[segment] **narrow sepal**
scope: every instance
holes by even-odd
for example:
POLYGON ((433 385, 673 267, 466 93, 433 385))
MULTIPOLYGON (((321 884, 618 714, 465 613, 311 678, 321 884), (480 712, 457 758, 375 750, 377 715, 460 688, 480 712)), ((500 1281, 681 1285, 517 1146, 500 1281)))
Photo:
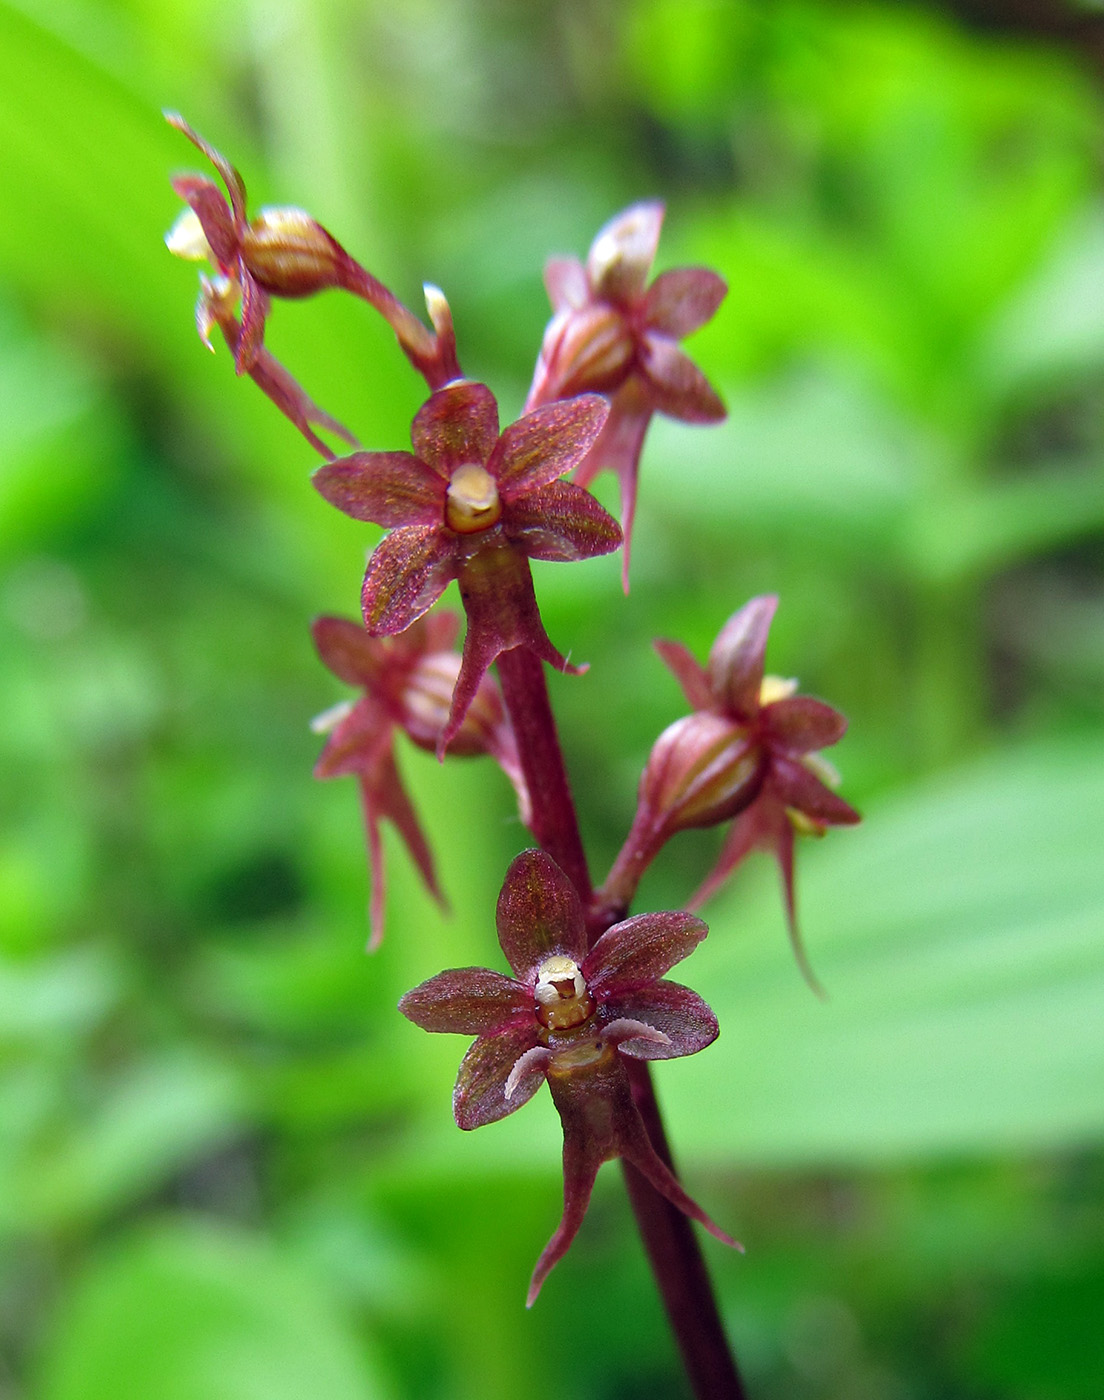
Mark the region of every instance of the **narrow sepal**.
POLYGON ((653 406, 641 376, 634 374, 613 394, 609 418, 597 441, 574 475, 575 484, 586 487, 601 470, 608 469, 617 475, 621 500, 621 525, 623 537, 622 584, 625 594, 629 591, 628 579, 641 454, 653 411, 653 406))
MULTIPOLYGON (((446 907, 446 902, 437 880, 432 852, 404 787, 392 752, 389 750, 370 773, 361 780, 365 803, 370 801, 374 810, 393 824, 419 872, 427 890, 442 907, 446 907)), ((374 928, 372 948, 377 947, 382 934, 382 907, 379 922, 374 928)), ((382 859, 379 868, 382 874, 382 859)))
POLYGON ((653 641, 654 649, 678 681, 689 705, 695 710, 708 710, 713 704, 708 678, 704 669, 683 643, 673 640, 657 639, 653 641))
POLYGON ((344 618, 333 616, 321 616, 311 623, 312 638, 319 656, 329 670, 349 685, 360 687, 375 684, 379 678, 382 658, 379 654, 380 643, 368 635, 363 625, 344 618))
POLYGON ((235 271, 238 246, 237 234, 225 198, 214 182, 202 176, 187 175, 174 178, 171 182, 174 192, 188 204, 198 219, 212 256, 222 270, 229 273, 235 271))
POLYGON ((771 765, 770 789, 784 805, 799 811, 815 821, 829 825, 851 825, 860 822, 859 813, 823 783, 800 762, 776 756, 771 765))
POLYGON ((489 458, 500 436, 497 404, 493 394, 485 385, 471 381, 462 381, 435 391, 414 417, 412 428, 412 444, 416 455, 447 480, 456 467, 469 463, 484 465, 489 458))
POLYGON ((526 1300, 527 1309, 533 1306, 550 1271, 569 1249, 585 1217, 598 1169, 604 1159, 601 1151, 595 1149, 585 1135, 569 1132, 565 1122, 563 1154, 564 1208, 560 1223, 539 1257, 530 1282, 526 1300))
POLYGON ((758 713, 767 639, 778 601, 775 595, 766 595, 752 599, 728 620, 711 648, 707 669, 708 678, 717 706, 730 715, 750 719, 758 713))
POLYGON ((501 948, 519 979, 531 979, 538 965, 549 955, 557 953, 572 957, 577 962, 582 962, 587 944, 585 921, 579 897, 572 883, 550 856, 536 848, 519 853, 508 869, 497 904, 496 925, 501 948))
POLYGON ((623 992, 613 991, 604 998, 602 1012, 615 1022, 624 1018, 647 1025, 663 1034, 666 1043, 643 1040, 625 1040, 618 1045, 619 1052, 640 1059, 671 1059, 695 1053, 707 1047, 718 1035, 718 1021, 707 1003, 696 993, 680 984, 664 980, 623 992))
POLYGON ((268 295, 250 275, 243 275, 241 282, 242 295, 241 312, 241 331, 235 352, 235 368, 239 375, 250 371, 262 351, 265 323, 272 304, 268 295))
POLYGON ((330 733, 314 769, 314 777, 325 779, 353 774, 360 775, 370 774, 390 751, 392 743, 392 726, 388 715, 377 699, 366 695, 356 702, 330 733))
POLYGON ((361 601, 365 623, 371 635, 391 635, 404 631, 434 603, 458 572, 454 542, 439 529, 428 526, 404 526, 394 530, 380 542, 371 556, 362 589, 361 601))
POLYGON ((585 269, 580 261, 575 257, 551 258, 546 262, 544 272, 544 284, 553 310, 557 312, 567 309, 579 309, 585 305, 590 294, 585 269))
POLYGON ((548 561, 569 562, 610 553, 622 543, 622 529, 589 492, 569 482, 554 481, 513 501, 504 512, 503 526, 508 539, 532 558, 548 561))
POLYGON ((470 1048, 461 1063, 453 1094, 453 1108, 455 1120, 461 1129, 470 1130, 501 1119, 520 1108, 536 1092, 544 1078, 543 1074, 532 1074, 515 1084, 509 1100, 505 1096, 505 1087, 514 1066, 536 1043, 536 1022, 532 1018, 526 1027, 511 1028, 477 1039, 470 1048))
POLYGON ((727 293, 727 284, 717 273, 703 268, 680 268, 666 271, 657 276, 647 291, 644 304, 646 323, 666 336, 678 340, 692 333, 712 318, 727 293))
POLYGON ((672 339, 647 331, 642 337, 639 351, 640 363, 652 389, 655 407, 672 417, 691 423, 715 423, 727 416, 724 404, 703 373, 672 339))
POLYGON ((488 463, 489 471, 497 478, 503 501, 508 505, 524 494, 553 482, 577 466, 597 438, 608 416, 609 406, 603 398, 593 393, 553 403, 529 412, 505 429, 488 463))
POLYGON ((684 1214, 698 1222, 716 1238, 731 1247, 743 1252, 743 1246, 719 1227, 705 1211, 684 1189, 671 1171, 657 1154, 650 1141, 639 1114, 635 1114, 635 1124, 626 1123, 622 1130, 621 1155, 630 1161, 644 1175, 654 1188, 684 1214))
POLYGON ((245 219, 246 192, 244 182, 239 172, 178 113, 170 110, 164 110, 163 115, 169 124, 184 135, 191 143, 207 157, 225 183, 230 200, 231 208, 239 222, 245 219))
POLYGON ((513 1020, 523 1018, 530 1027, 533 1019, 533 995, 513 979, 483 967, 446 970, 403 995, 398 1005, 399 1012, 426 1031, 483 1035, 508 1025, 513 1020))
POLYGON ((313 474, 312 483, 322 496, 338 509, 355 519, 374 523, 386 527, 439 525, 443 522, 446 482, 409 452, 359 452, 326 464, 313 474))
POLYGON ((766 733, 773 742, 794 754, 805 754, 831 746, 842 738, 847 728, 847 721, 843 715, 825 703, 811 697, 795 695, 765 706, 762 711, 762 719, 766 733))
POLYGON ((758 846, 765 844, 770 828, 764 825, 762 803, 754 803, 737 816, 729 831, 714 866, 705 879, 686 903, 686 909, 692 912, 702 907, 726 882, 746 856, 758 846))
POLYGON ((582 973, 595 994, 615 995, 620 989, 629 989, 661 977, 672 967, 689 955, 708 933, 707 925, 695 916, 683 912, 667 911, 638 915, 615 925, 602 934, 582 964, 582 973))

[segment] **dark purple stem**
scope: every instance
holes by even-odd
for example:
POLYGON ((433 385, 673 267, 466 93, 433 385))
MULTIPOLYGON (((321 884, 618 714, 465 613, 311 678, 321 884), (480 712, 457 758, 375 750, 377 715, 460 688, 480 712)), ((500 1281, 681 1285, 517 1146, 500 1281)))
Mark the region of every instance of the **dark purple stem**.
MULTIPOLYGON (((621 1162, 632 1207, 696 1400, 745 1400, 745 1394, 723 1327, 700 1247, 690 1221, 652 1187, 630 1163, 621 1162)), ((541 661, 524 647, 501 653, 496 662, 505 704, 515 731, 521 765, 532 801, 534 836, 574 883, 585 905, 590 905, 593 891, 541 661)), ((657 1152, 674 1169, 647 1064, 626 1059, 633 1097, 657 1152)), ((616 918, 598 918, 589 931, 592 944, 616 918)))

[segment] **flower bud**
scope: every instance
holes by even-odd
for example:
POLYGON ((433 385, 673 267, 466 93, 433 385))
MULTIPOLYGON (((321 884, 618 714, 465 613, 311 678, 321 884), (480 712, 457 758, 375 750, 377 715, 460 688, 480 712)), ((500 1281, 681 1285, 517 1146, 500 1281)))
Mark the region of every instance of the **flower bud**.
MULTIPOLYGON (((440 735, 448 720, 454 687, 461 668, 461 654, 451 651, 436 651, 422 656, 412 669, 403 687, 401 699, 403 729, 416 745, 435 753, 440 735)), ((488 676, 479 687, 455 737, 450 745, 450 753, 461 757, 495 752, 505 719, 501 698, 492 680, 488 676)))
POLYGON ((559 397, 569 397, 585 392, 608 392, 618 387, 632 365, 634 350, 633 339, 621 313, 606 304, 594 304, 578 310, 570 309, 556 315, 547 328, 541 351, 541 367, 545 376, 554 382, 559 397))
POLYGON ((320 225, 303 210, 292 207, 264 208, 246 227, 241 236, 242 259, 253 277, 271 293, 285 297, 300 297, 340 285, 340 246, 320 225))
POLYGON ((689 828, 708 826, 730 819, 755 799, 762 781, 765 757, 751 729, 708 711, 699 711, 673 723, 657 739, 641 779, 638 813, 648 812, 654 827, 666 835, 689 828))

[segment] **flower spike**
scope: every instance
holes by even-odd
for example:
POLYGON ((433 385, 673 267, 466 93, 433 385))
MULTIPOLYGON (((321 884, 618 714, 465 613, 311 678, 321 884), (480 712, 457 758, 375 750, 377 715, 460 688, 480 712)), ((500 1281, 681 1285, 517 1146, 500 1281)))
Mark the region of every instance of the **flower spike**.
POLYGON ((663 1197, 726 1243, 740 1248, 687 1194, 653 1147, 633 1098, 623 1059, 668 1059, 698 1052, 717 1038, 717 1019, 697 994, 662 975, 694 949, 707 932, 704 922, 687 913, 647 913, 609 928, 588 952, 584 913, 574 886, 545 852, 528 849, 510 864, 497 905, 498 939, 515 976, 474 968, 443 972, 403 996, 398 1009, 425 1030, 477 1036, 461 1063, 453 1098, 454 1115, 460 1128, 471 1129, 500 1119, 522 1107, 546 1079, 563 1126, 564 1208, 562 1220, 537 1262, 526 1303, 532 1306, 549 1271, 568 1249, 584 1217, 598 1168, 618 1156, 632 1162, 663 1197))
POLYGON ((601 470, 610 469, 618 476, 622 500, 623 584, 626 592, 640 457, 651 416, 657 411, 690 423, 710 423, 725 418, 724 405, 700 371, 676 343, 711 319, 727 292, 725 281, 702 267, 664 271, 648 288, 647 281, 657 248, 665 208, 659 201, 631 205, 597 234, 584 265, 573 259, 552 259, 546 266, 545 281, 554 314, 546 329, 526 408, 590 391, 608 395, 612 407, 605 429, 574 475, 576 483, 586 487, 601 470))

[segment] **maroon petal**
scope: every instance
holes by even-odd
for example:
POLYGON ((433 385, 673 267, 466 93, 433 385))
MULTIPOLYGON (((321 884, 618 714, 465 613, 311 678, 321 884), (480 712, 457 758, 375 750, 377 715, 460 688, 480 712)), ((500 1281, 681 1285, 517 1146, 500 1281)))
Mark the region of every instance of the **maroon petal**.
POLYGON ((354 519, 369 521, 388 528, 411 525, 431 526, 443 523, 446 482, 413 454, 402 452, 359 452, 320 467, 312 476, 312 484, 326 500, 354 519))
POLYGON ((640 460, 646 433, 654 410, 649 387, 639 375, 634 374, 614 393, 609 417, 599 438, 574 475, 575 484, 586 487, 600 470, 609 469, 617 474, 621 499, 621 524, 623 536, 622 583, 624 593, 628 593, 628 577, 640 460))
POLYGON ((447 480, 455 468, 465 463, 486 464, 499 437, 497 404, 493 394, 484 384, 463 380, 436 391, 416 414, 412 427, 412 444, 416 455, 447 480))
POLYGON ((482 1035, 524 1019, 528 1025, 534 1020, 533 994, 513 979, 485 968, 466 968, 446 971, 428 980, 403 996, 397 1008, 409 1019, 426 1031, 482 1035))
POLYGON ((505 1087, 515 1063, 537 1042, 537 1024, 534 1018, 529 1025, 508 1028, 476 1040, 462 1060, 453 1092, 453 1109, 455 1120, 461 1129, 469 1130, 503 1118, 523 1106, 543 1083, 543 1073, 530 1074, 514 1085, 509 1100, 505 1096, 505 1087))
POLYGON ((569 1131, 565 1120, 563 1155, 564 1207, 560 1223, 539 1257, 531 1279, 526 1300, 526 1308, 532 1307, 551 1269, 568 1251, 585 1217, 598 1169, 604 1159, 601 1151, 584 1132, 569 1131))
POLYGON ((861 820, 859 813, 823 783, 800 762, 776 756, 772 759, 768 783, 771 791, 785 806, 796 810, 818 822, 828 825, 853 825, 861 820))
POLYGON ((382 942, 386 907, 386 871, 378 815, 370 785, 362 780, 360 784, 361 809, 365 828, 368 852, 370 889, 368 914, 369 926, 368 952, 375 952, 382 942))
POLYGON ((777 596, 765 595, 753 599, 731 617, 722 629, 710 651, 707 673, 716 704, 726 713, 744 720, 753 719, 759 712, 759 696, 763 675, 765 651, 771 623, 778 603, 777 596))
POLYGON ((508 540, 532 558, 548 561, 569 562, 610 553, 622 543, 622 529, 589 492, 570 482, 554 481, 536 490, 529 492, 506 507, 503 512, 503 528, 508 540))
POLYGON ((582 971, 594 995, 614 995, 623 990, 637 987, 661 977, 672 967, 690 954, 709 932, 704 921, 678 910, 638 915, 611 927, 597 941, 583 963, 582 971))
POLYGON ((407 526, 395 530, 381 541, 372 554, 364 580, 361 599, 365 624, 373 636, 401 633, 434 603, 457 572, 455 542, 441 530, 427 526, 407 526))
POLYGON ((713 869, 687 902, 686 907, 688 911, 698 910, 716 893, 750 852, 760 846, 772 844, 772 834, 775 829, 769 816, 774 804, 761 797, 738 815, 729 831, 713 869))
POLYGON ((520 853, 509 867, 497 904, 496 923, 500 945, 518 979, 531 980, 539 964, 551 954, 563 954, 581 963, 586 952, 587 938, 583 911, 576 889, 557 864, 543 851, 531 849, 520 853))
POLYGON ((390 717, 380 703, 372 696, 364 696, 352 706, 331 732, 314 769, 314 777, 324 779, 353 774, 366 776, 371 774, 390 752, 393 738, 393 726, 390 717))
MULTIPOLYGON (((392 751, 389 750, 368 776, 361 781, 366 814, 370 806, 373 813, 392 822, 416 866, 428 891, 444 907, 446 903, 437 881, 432 853, 402 782, 392 751)), ((380 903, 378 913, 371 921, 372 934, 368 951, 374 951, 382 937, 382 854, 378 860, 379 873, 373 875, 373 903, 379 883, 380 903)))
POLYGON ((616 303, 627 304, 641 298, 655 256, 665 211, 662 202, 653 201, 635 204, 614 217, 599 231, 589 250, 586 266, 587 275, 594 295, 616 303))
POLYGON ((623 1040, 617 1045, 620 1052, 638 1059, 670 1059, 695 1053, 712 1043, 719 1032, 716 1017, 702 998, 689 989, 679 984, 664 980, 651 983, 631 991, 606 995, 601 1014, 613 1021, 624 1018, 643 1023, 667 1036, 667 1044, 637 1038, 623 1040))
POLYGON ((645 332, 639 348, 640 363, 652 389, 655 407, 670 416, 691 423, 710 423, 722 420, 726 415, 724 404, 701 371, 679 348, 673 340, 654 332, 645 332))
POLYGON ((581 309, 589 300, 589 287, 584 267, 576 257, 548 259, 544 271, 544 282, 553 310, 557 312, 567 309, 581 309))
POLYGON ((238 237, 225 198, 214 182, 204 177, 188 175, 175 178, 171 181, 174 192, 190 206, 199 220, 205 238, 216 261, 224 272, 236 272, 239 248, 238 237))
MULTIPOLYGON (((248 370, 249 376, 324 458, 333 459, 334 453, 312 430, 312 425, 325 429, 352 446, 358 445, 354 434, 316 404, 291 375, 263 346, 248 370)), ((227 337, 235 354, 241 333, 236 331, 227 337)))
POLYGON ((527 413, 504 431, 488 463, 491 474, 496 477, 503 502, 512 503, 532 491, 555 481, 576 467, 596 440, 608 416, 609 404, 597 394, 586 394, 568 400, 551 403, 527 413))
POLYGON ((794 696, 771 703, 763 708, 761 715, 767 737, 771 742, 796 754, 814 752, 833 745, 841 739, 847 728, 847 721, 843 715, 823 702, 810 697, 794 696))
POLYGON ((666 271, 658 276, 649 287, 645 300, 646 324, 668 337, 678 341, 696 330, 712 318, 727 293, 727 284, 718 274, 703 268, 682 268, 666 271))
POLYGON ((677 679, 691 708, 697 711, 711 709, 714 702, 705 670, 681 642, 662 639, 655 639, 652 646, 677 679))
POLYGON ((270 297, 249 274, 243 272, 241 279, 242 296, 241 313, 241 330, 235 353, 236 372, 240 375, 251 370, 262 351, 265 322, 271 307, 270 297))
POLYGON ((243 221, 245 216, 246 192, 244 183, 238 171, 179 114, 171 111, 165 111, 163 115, 168 123, 183 134, 187 139, 209 159, 226 185, 233 211, 238 221, 243 221))
POLYGON ((310 627, 317 652, 328 669, 349 685, 363 687, 376 684, 385 656, 381 643, 367 634, 363 624, 333 616, 316 618, 310 627))

